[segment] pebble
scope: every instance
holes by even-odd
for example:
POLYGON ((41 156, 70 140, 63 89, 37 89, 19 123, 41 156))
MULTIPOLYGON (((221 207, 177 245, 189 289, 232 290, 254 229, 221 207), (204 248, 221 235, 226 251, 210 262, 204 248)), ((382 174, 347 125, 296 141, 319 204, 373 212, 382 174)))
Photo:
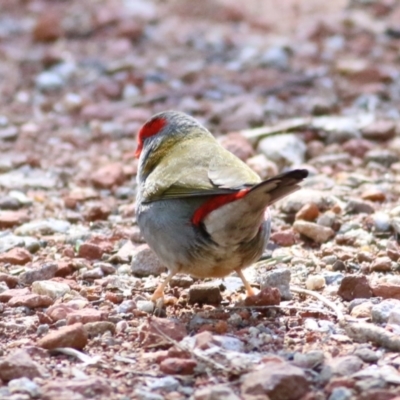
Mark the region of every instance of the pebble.
POLYGON ((152 390, 164 390, 168 392, 173 391, 179 388, 180 384, 178 380, 173 377, 169 376, 164 376, 166 377, 156 378, 151 381, 147 382, 147 387, 151 389, 152 390))
POLYGON ((109 380, 99 376, 88 377, 84 375, 77 379, 57 379, 57 378, 49 380, 43 387, 42 385, 43 398, 48 399, 72 400, 95 399, 110 399, 112 387, 109 380))
POLYGON ((4 253, 10 250, 15 247, 23 247, 25 244, 24 238, 11 234, 8 232, 0 232, 0 253, 4 253))
POLYGON ((121 185, 124 181, 125 177, 123 169, 122 164, 118 163, 114 163, 103 166, 91 175, 91 181, 94 186, 101 189, 110 189, 115 186, 121 185))
POLYGON ((41 367, 35 362, 31 358, 27 351, 23 350, 16 350, 4 358, 0 359, 0 379, 5 382, 25 377, 25 378, 32 379, 36 377, 41 377, 43 373, 41 367))
POLYGON ((193 285, 190 288, 188 294, 188 300, 190 304, 196 304, 194 303, 203 304, 218 304, 222 301, 222 297, 219 285, 212 282, 213 283, 208 283, 193 285))
POLYGON ((42 266, 41 268, 27 271, 23 273, 19 276, 19 282, 25 285, 29 285, 36 281, 44 280, 48 280, 54 277, 58 269, 58 265, 55 263, 50 263, 42 266))
POLYGON ((0 196, 0 209, 3 210, 18 210, 21 206, 20 202, 16 199, 14 197, 8 196, 0 196))
POLYGON ((350 400, 354 399, 353 394, 353 392, 349 389, 345 387, 337 387, 333 389, 332 392, 329 397, 328 400, 350 400))
POLYGON ((384 232, 389 231, 391 228, 391 219, 388 214, 381 212, 377 212, 370 216, 374 224, 374 226, 377 231, 384 232))
POLYGON ((105 320, 107 316, 107 312, 92 308, 88 307, 82 309, 74 310, 70 312, 66 315, 67 324, 70 325, 78 323, 84 324, 94 322, 105 320))
POLYGON ((245 374, 241 378, 241 391, 244 398, 256 395, 262 398, 267 396, 272 400, 277 400, 281 399, 290 400, 295 400, 299 399, 308 392, 309 383, 303 370, 297 367, 284 362, 275 361, 271 361, 266 363, 258 370, 245 374))
POLYGON ((380 356, 374 351, 368 348, 364 347, 360 347, 353 353, 363 361, 369 363, 375 363, 379 360, 380 356))
POLYGON ((38 220, 29 222, 17 228, 14 232, 16 235, 27 236, 34 235, 32 236, 41 235, 52 235, 58 233, 67 233, 71 225, 70 223, 64 220, 59 220, 50 218, 45 220, 38 220))
POLYGON ((362 199, 371 201, 376 202, 383 202, 386 200, 386 196, 384 192, 381 190, 377 188, 370 188, 368 189, 362 193, 361 197, 362 199))
POLYGON ((38 346, 49 350, 60 347, 71 347, 79 350, 83 349, 86 345, 88 341, 87 335, 82 323, 78 323, 62 327, 61 327, 55 331, 53 331, 38 340, 37 344, 38 346))
POLYGON ((305 285, 306 283, 306 288, 309 290, 321 290, 325 285, 325 280, 323 276, 319 275, 310 275, 307 279, 305 285))
POLYGON ((240 400, 240 397, 237 396, 229 386, 223 385, 220 386, 216 385, 208 386, 197 390, 194 394, 194 400, 212 400, 216 399, 221 400, 240 400))
POLYGON ((297 237, 298 235, 290 229, 286 230, 272 233, 270 237, 270 240, 276 244, 280 246, 287 247, 294 245, 296 243, 297 237))
POLYGON ((136 396, 136 398, 144 400, 165 400, 165 396, 164 396, 141 389, 136 389, 135 388, 134 393, 136 396))
POLYGON ((381 302, 381 303, 373 305, 371 312, 372 321, 376 323, 384 323, 388 322, 391 311, 400 308, 400 300, 394 299, 386 299, 381 302))
POLYGON ((234 154, 243 161, 245 161, 254 155, 254 150, 250 142, 243 136, 239 133, 229 133, 221 137, 219 141, 222 146, 229 151, 234 154))
POLYGON ((16 296, 10 299, 7 304, 12 307, 19 307, 24 306, 30 308, 38 308, 47 307, 53 304, 54 300, 48 296, 44 296, 32 293, 33 294, 29 294, 22 296, 16 296))
POLYGON ((160 371, 166 374, 179 375, 190 375, 194 373, 194 370, 198 363, 193 359, 171 358, 173 357, 163 360, 160 364, 160 371))
POLYGON ((293 224, 293 229, 297 232, 309 238, 318 243, 324 243, 334 236, 334 232, 331 228, 319 225, 311 222, 298 220, 293 224))
POLYGON ((346 301, 350 301, 357 298, 368 298, 372 297, 372 291, 369 285, 367 278, 363 275, 348 275, 343 278, 338 290, 338 295, 346 301))
POLYGON ((281 295, 282 300, 292 300, 292 294, 290 290, 291 273, 288 268, 280 268, 270 271, 264 271, 263 272, 261 268, 257 268, 257 281, 260 285, 261 291, 265 288, 270 287, 277 288, 281 295))
POLYGON ((142 300, 138 300, 136 303, 138 311, 139 310, 145 312, 149 314, 152 314, 154 310, 154 304, 152 301, 142 300))
POLYGON ((112 334, 115 332, 116 328, 115 324, 111 322, 107 321, 99 321, 95 322, 89 322, 84 324, 84 329, 88 337, 91 338, 101 335, 102 335, 106 332, 111 332, 112 334))
POLYGON ((84 213, 84 217, 86 221, 90 222, 106 220, 110 215, 111 213, 111 209, 108 205, 101 202, 88 202, 85 206, 84 213))
POLYGON ((32 283, 32 292, 42 295, 46 295, 50 297, 54 300, 63 296, 71 291, 69 285, 65 283, 48 280, 44 280, 42 281, 36 281, 32 283))
POLYGON ((260 292, 255 295, 248 297, 246 297, 245 302, 245 306, 262 306, 279 305, 281 300, 281 296, 280 291, 276 288, 266 286, 268 287, 263 288, 260 292))
POLYGON ((263 138, 259 143, 258 150, 266 156, 270 160, 274 162, 280 167, 301 165, 305 161, 306 146, 299 136, 294 134, 279 134, 272 137, 263 138))
POLYGON ((379 257, 374 260, 370 266, 370 271, 381 272, 387 272, 391 271, 392 264, 392 260, 388 257, 386 256, 382 256, 384 257, 379 257))
POLYGON ((28 218, 26 212, 24 211, 0 211, 0 229, 4 229, 11 228, 15 226, 20 225, 25 222, 26 222, 28 218))
POLYGON ((400 158, 400 156, 396 154, 389 150, 383 149, 378 149, 376 150, 371 150, 366 153, 364 157, 365 162, 374 162, 388 168, 389 167, 393 164, 398 162, 400 158))
POLYGON ((320 350, 314 350, 306 353, 302 353, 296 352, 293 359, 293 364, 301 368, 312 369, 318 368, 319 367, 323 365, 325 358, 324 352, 320 350))
POLYGON ((317 219, 319 214, 319 210, 316 204, 314 203, 310 203, 303 205, 301 209, 296 213, 295 218, 297 220, 313 221, 317 219))
POLYGON ((23 378, 12 379, 14 380, 9 381, 8 386, 9 391, 12 393, 27 393, 30 397, 35 398, 36 398, 40 397, 41 393, 39 386, 35 382, 30 379, 26 377, 21 377, 23 378))
POLYGON ((152 318, 146 321, 140 326, 138 330, 139 334, 138 339, 142 347, 143 346, 151 346, 160 343, 164 343, 165 341, 164 337, 160 336, 160 331, 172 339, 177 341, 181 341, 187 334, 186 326, 181 322, 175 319, 167 319, 155 317, 153 316, 152 318))
POLYGON ((328 209, 341 202, 337 198, 326 192, 321 191, 317 190, 304 188, 292 195, 286 197, 282 199, 279 203, 281 210, 285 213, 290 214, 294 214, 298 212, 305 204, 315 203, 320 211, 328 209))
POLYGON ((385 299, 389 299, 391 298, 400 300, 400 285, 396 284, 386 283, 381 283, 374 286, 372 287, 372 291, 374 295, 374 296, 381 297, 385 299))
POLYGON ((39 90, 44 91, 53 91, 63 88, 66 83, 66 82, 61 75, 53 71, 43 71, 36 76, 35 81, 36 86, 39 90))
POLYGON ((89 260, 97 260, 101 259, 101 258, 104 253, 104 247, 98 244, 92 243, 84 243, 79 246, 78 256, 89 260))
POLYGON ((372 214, 375 210, 372 204, 369 203, 369 202, 357 199, 351 199, 347 204, 345 208, 345 212, 350 213, 356 214, 363 213, 368 214, 372 214))
POLYGON ((344 271, 346 270, 346 266, 344 262, 341 260, 336 260, 332 266, 332 270, 335 271, 344 271))
POLYGON ((289 66, 289 54, 288 50, 283 47, 279 46, 272 46, 262 54, 260 58, 260 65, 267 66, 279 69, 287 69, 289 66))
POLYGON ((11 298, 16 297, 28 295, 30 294, 30 292, 29 288, 23 288, 21 289, 10 289, 0 293, 0 302, 8 302, 11 298))
POLYGON ((371 311, 373 304, 367 301, 355 306, 352 308, 350 313, 352 317, 359 318, 370 318, 371 316, 371 311))
POLYGON ((390 139, 394 137, 396 132, 396 125, 394 121, 386 120, 378 120, 373 122, 364 128, 362 130, 362 136, 367 139, 372 140, 380 140, 385 141, 390 139))
POLYGON ((397 309, 392 309, 389 315, 388 322, 390 324, 400 325, 400 309, 399 309, 395 308, 397 309))
POLYGON ((166 271, 165 267, 160 261, 156 255, 149 247, 147 244, 145 244, 138 247, 132 256, 131 270, 133 275, 140 276, 148 276, 150 275, 157 276, 161 274, 166 271))
POLYGON ((277 165, 273 162, 267 159, 264 154, 258 154, 246 160, 247 165, 252 169, 263 179, 271 178, 279 173, 277 165))
POLYGON ((7 253, 0 254, 0 262, 6 263, 10 263, 12 265, 24 265, 31 261, 32 257, 28 250, 24 248, 16 247, 12 249, 6 252, 7 253))
POLYGON ((334 374, 341 376, 350 376, 358 371, 362 368, 363 364, 360 358, 354 355, 345 356, 337 357, 331 360, 329 364, 332 368, 334 374))
POLYGON ((101 268, 93 268, 93 269, 82 272, 81 277, 84 280, 93 280, 100 279, 104 277, 104 273, 101 268))

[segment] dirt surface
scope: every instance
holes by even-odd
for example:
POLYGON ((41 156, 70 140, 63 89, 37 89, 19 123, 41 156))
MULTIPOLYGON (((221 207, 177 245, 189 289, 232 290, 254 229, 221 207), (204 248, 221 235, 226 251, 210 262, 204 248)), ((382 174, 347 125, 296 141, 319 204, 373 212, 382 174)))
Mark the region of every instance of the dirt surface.
POLYGON ((133 0, 65 1, 0 1, 0 400, 56 399, 244 400, 400 400, 400 205, 400 116, 400 6, 396 0, 346 1, 249 0, 240 2, 210 0, 198 2, 133 0), (233 275, 223 280, 196 281, 188 276, 176 277, 167 291, 164 310, 154 313, 149 297, 166 270, 141 238, 134 212, 137 161, 134 157, 137 130, 153 113, 168 109, 183 110, 199 119, 232 151, 265 178, 296 166, 311 171, 301 191, 274 205, 271 240, 261 261, 245 270, 246 277, 261 294, 246 300, 240 278, 233 275))

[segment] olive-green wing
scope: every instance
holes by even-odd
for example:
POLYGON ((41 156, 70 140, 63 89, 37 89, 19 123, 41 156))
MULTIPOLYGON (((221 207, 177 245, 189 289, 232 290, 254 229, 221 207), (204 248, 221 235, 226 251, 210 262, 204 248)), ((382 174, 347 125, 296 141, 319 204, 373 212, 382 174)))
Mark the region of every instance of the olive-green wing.
POLYGON ((168 199, 205 196, 232 193, 246 186, 251 186, 260 182, 260 178, 244 163, 231 153, 226 150, 212 137, 206 137, 189 139, 177 145, 162 158, 157 166, 147 177, 144 192, 144 201, 149 202, 164 199, 168 199))

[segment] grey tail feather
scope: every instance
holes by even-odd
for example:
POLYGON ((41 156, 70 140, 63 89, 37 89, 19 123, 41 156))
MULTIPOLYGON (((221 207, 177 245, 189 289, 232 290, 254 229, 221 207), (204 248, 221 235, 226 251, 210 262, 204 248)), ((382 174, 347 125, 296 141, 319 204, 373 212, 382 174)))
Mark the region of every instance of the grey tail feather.
POLYGON ((297 169, 291 171, 280 174, 274 177, 264 181, 253 187, 251 191, 256 190, 263 188, 266 194, 267 192, 271 198, 268 203, 269 205, 297 190, 300 189, 299 183, 308 176, 308 171, 305 169, 297 169))

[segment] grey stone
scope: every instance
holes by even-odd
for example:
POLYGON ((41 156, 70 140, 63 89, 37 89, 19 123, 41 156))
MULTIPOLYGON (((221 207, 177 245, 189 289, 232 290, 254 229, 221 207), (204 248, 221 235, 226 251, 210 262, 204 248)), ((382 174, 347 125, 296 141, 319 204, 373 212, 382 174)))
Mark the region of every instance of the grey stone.
POLYGON ((54 263, 50 263, 42 266, 41 268, 27 271, 21 274, 19 278, 20 283, 25 285, 29 285, 36 281, 43 280, 48 280, 54 277, 58 269, 58 265, 54 263))
POLYGON ((374 363, 378 361, 380 357, 379 356, 376 352, 368 348, 363 347, 359 347, 354 353, 354 355, 355 355, 361 359, 363 361, 369 363, 374 363))
POLYGON ((375 229, 382 232, 389 231, 391 228, 391 220, 388 214, 381 212, 376 212, 378 213, 374 213, 371 217, 374 223, 375 229))
POLYGON ((177 390, 180 385, 178 380, 171 376, 165 376, 167 377, 157 378, 153 380, 149 380, 147 383, 147 387, 151 389, 152 390, 164 390, 169 392, 170 391, 177 390))
POLYGON ((344 356, 335 358, 329 363, 332 368, 333 374, 341 376, 347 376, 351 375, 355 373, 361 369, 363 364, 359 357, 352 355, 348 356, 344 356))
POLYGON ((155 304, 151 301, 143 300, 138 300, 137 303, 137 309, 144 312, 151 314, 153 313, 155 304))
POLYGON ((313 369, 323 364, 325 359, 324 352, 319 350, 315 350, 307 353, 295 353, 293 361, 293 364, 297 366, 302 368, 313 369))
POLYGON ((352 400, 353 398, 353 392, 349 389, 345 387, 337 387, 333 389, 331 394, 328 399, 329 400, 352 400))
POLYGON ((194 400, 241 400, 232 390, 229 386, 225 385, 218 385, 216 386, 210 386, 199 389, 194 393, 194 400))
POLYGON ((134 392, 138 399, 145 400, 164 400, 165 398, 165 397, 155 393, 150 393, 152 392, 141 389, 135 389, 134 392))
POLYGON ((166 271, 165 267, 160 261, 154 252, 146 245, 140 245, 132 256, 131 270, 134 275, 142 277, 152 275, 157 276, 166 271))
POLYGON ((380 303, 373 306, 371 310, 371 315, 373 322, 380 323, 384 323, 388 322, 390 314, 394 309, 400 309, 400 300, 394 299, 387 299, 385 300, 384 300, 380 303))
POLYGON ((371 214, 374 212, 374 207, 369 202, 357 199, 351 199, 347 204, 345 208, 345 211, 349 213, 358 214, 360 213, 371 214))
POLYGON ((33 381, 32 380, 25 377, 20 378, 11 380, 8 384, 8 387, 11 393, 25 393, 29 394, 30 397, 35 398, 39 397, 41 393, 39 386, 33 381))
POLYGON ((40 73, 40 74, 36 76, 35 81, 36 86, 39 90, 44 91, 52 91, 57 90, 63 87, 66 83, 66 82, 59 74, 52 71, 44 71, 40 73))
POLYGON ((17 228, 14 232, 17 235, 25 236, 34 235, 51 235, 57 233, 66 233, 69 229, 71 225, 68 221, 60 220, 49 218, 50 219, 32 221, 24 224, 17 228))
POLYGON ((57 175, 53 172, 45 171, 34 169, 22 167, 22 168, 5 173, 0 175, 0 186, 9 189, 21 189, 25 188, 42 189, 51 189, 55 187, 58 183, 58 179, 57 175))
POLYGON ((271 271, 262 272, 258 267, 257 269, 258 273, 257 276, 257 280, 260 284, 261 290, 267 287, 273 287, 278 288, 281 294, 282 300, 292 300, 292 295, 290 291, 290 287, 291 273, 288 268, 281 268, 271 271))
POLYGON ((386 167, 389 167, 394 163, 399 161, 400 157, 396 154, 389 150, 383 149, 378 149, 374 150, 371 150, 366 153, 364 157, 365 162, 374 162, 378 164, 380 164, 386 167))
POLYGON ((279 46, 273 46, 268 49, 265 53, 261 55, 260 64, 280 69, 287 69, 289 66, 289 55, 288 50, 283 47, 279 46))
POLYGON ((258 150, 266 156, 270 160, 282 167, 287 166, 299 165, 303 163, 305 159, 306 146, 304 142, 300 139, 298 135, 292 134, 280 134, 262 139, 259 143, 258 150))
POLYGON ((337 204, 340 204, 340 200, 334 196, 326 192, 310 189, 305 188, 300 191, 296 192, 294 195, 288 196, 281 200, 279 203, 281 210, 286 213, 291 214, 298 212, 303 206, 312 202, 316 204, 319 210, 328 209, 337 204))

